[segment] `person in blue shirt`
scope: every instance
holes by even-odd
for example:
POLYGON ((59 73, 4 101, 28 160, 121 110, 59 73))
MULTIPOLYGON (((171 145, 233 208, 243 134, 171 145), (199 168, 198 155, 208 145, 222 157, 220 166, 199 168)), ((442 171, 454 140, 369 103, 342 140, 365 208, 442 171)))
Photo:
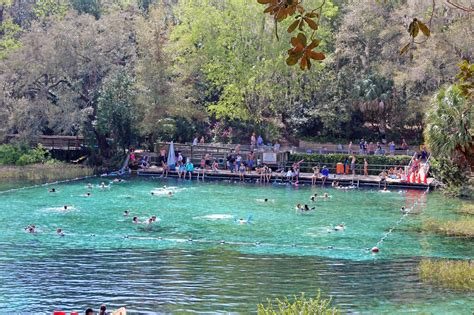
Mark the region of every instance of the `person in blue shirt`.
POLYGON ((389 145, 389 147, 390 155, 394 156, 395 154, 395 145, 393 141, 391 141, 389 145))
POLYGON ((263 139, 260 134, 257 139, 257 144, 258 146, 262 146, 263 144, 263 139))
POLYGON ((324 165, 321 171, 322 179, 322 185, 324 186, 326 180, 329 176, 329 169, 325 166, 324 165))

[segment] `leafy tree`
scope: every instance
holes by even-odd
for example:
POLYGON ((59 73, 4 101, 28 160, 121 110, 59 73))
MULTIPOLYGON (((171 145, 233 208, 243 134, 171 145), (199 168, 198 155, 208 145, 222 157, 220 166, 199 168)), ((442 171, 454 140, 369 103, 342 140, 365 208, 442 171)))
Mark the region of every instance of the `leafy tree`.
POLYGON ((474 146, 473 137, 474 133, 473 114, 473 109, 472 102, 468 102, 465 97, 461 94, 461 90, 458 85, 453 85, 447 88, 442 88, 436 95, 433 100, 432 106, 427 113, 426 120, 426 127, 424 133, 426 143, 434 156, 439 158, 452 159, 462 166, 467 162, 474 162, 473 156, 474 146))
POLYGON ((98 132, 116 139, 117 145, 124 149, 128 148, 138 134, 138 123, 141 117, 140 112, 135 103, 136 91, 134 88, 134 81, 129 72, 129 68, 120 69, 115 73, 111 73, 104 79, 97 102, 97 112, 96 119, 93 124, 98 132))
POLYGON ((103 80, 117 69, 128 65, 133 66, 136 55, 134 44, 135 36, 133 18, 129 13, 118 13, 110 14, 98 20, 89 15, 78 15, 69 13, 64 19, 50 22, 50 26, 46 29, 37 23, 33 24, 31 32, 26 33, 21 39, 22 47, 14 54, 9 56, 1 66, 2 93, 5 97, 1 101, 7 110, 9 119, 5 122, 10 132, 17 132, 26 137, 36 134, 48 133, 61 134, 76 134, 80 132, 86 135, 91 134, 103 152, 108 152, 108 145, 105 135, 98 131, 93 123, 96 119, 98 102, 103 80), (25 63, 31 66, 24 67, 25 63))

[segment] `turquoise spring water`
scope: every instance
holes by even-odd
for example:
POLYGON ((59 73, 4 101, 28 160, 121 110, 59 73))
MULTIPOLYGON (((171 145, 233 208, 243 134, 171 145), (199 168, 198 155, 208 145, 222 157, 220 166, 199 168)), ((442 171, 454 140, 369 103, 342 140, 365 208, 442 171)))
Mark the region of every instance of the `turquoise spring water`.
POLYGON ((131 179, 124 183, 113 183, 106 189, 99 189, 100 178, 54 185, 57 193, 48 193, 49 186, 1 193, 0 234, 0 312, 50 312, 55 309, 79 311, 105 303, 111 308, 125 306, 131 311, 150 312, 231 312, 249 313, 256 310, 256 305, 268 298, 285 296, 305 292, 310 295, 320 289, 345 312, 366 313, 393 313, 472 314, 474 294, 438 288, 420 282, 416 268, 421 257, 473 258, 474 250, 471 241, 417 232, 416 227, 429 218, 452 219, 458 216, 455 211, 459 205, 435 193, 425 194, 421 191, 394 191, 387 193, 366 189, 346 191, 301 186, 297 188, 284 185, 260 185, 223 182, 202 183, 152 179, 131 179), (317 210, 304 215, 295 213, 296 203, 306 203, 317 210), (131 223, 133 215, 144 221, 155 214, 160 221, 151 225, 131 223), (402 218, 401 206, 409 207, 417 201, 414 213, 402 218), (375 255, 369 252, 393 226, 392 231, 379 246, 381 251, 375 255), (313 193, 331 195, 327 200, 319 198, 313 203, 309 199, 313 193), (39 231, 35 234, 25 233, 24 227, 34 223, 39 231), (250 217, 251 224, 237 224, 236 219, 250 217), (331 227, 343 223, 347 226, 344 231, 334 231, 331 227), (66 236, 56 235, 56 228, 61 228, 66 236), (123 217, 123 211, 131 210, 131 217, 123 217), (173 197, 168 197, 167 191, 173 191, 173 197), (85 192, 91 192, 91 197, 84 197, 85 192), (86 183, 93 183, 93 188, 89 189, 86 183))

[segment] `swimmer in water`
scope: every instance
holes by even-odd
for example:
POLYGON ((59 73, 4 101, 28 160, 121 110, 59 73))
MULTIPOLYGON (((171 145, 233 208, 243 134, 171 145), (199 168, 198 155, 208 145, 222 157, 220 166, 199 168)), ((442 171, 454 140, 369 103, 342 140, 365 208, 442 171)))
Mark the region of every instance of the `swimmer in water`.
POLYGON ((129 210, 125 210, 123 214, 123 216, 129 216, 130 212, 129 210))
POLYGON ((381 190, 380 191, 380 192, 385 193, 390 193, 390 192, 387 188, 387 186, 383 186, 385 187, 381 190))
POLYGON ((139 217, 134 216, 132 220, 132 221, 134 224, 138 224, 139 223, 138 218, 139 217))
POLYGON ((170 191, 169 190, 168 195, 169 197, 173 197, 173 193, 170 191))
POLYGON ((299 203, 298 203, 295 208, 296 211, 301 211, 303 209, 301 204, 299 203))
POLYGON ((86 197, 91 197, 91 193, 89 192, 88 192, 82 196, 86 197))
POLYGON ((88 183, 87 186, 87 188, 92 189, 93 187, 94 186, 90 183, 88 183))
POLYGON ((151 195, 154 195, 154 192, 151 192, 151 195))
POLYGON ((63 210, 67 210, 68 208, 67 204, 66 206, 65 204, 63 207, 63 210))
POLYGON ((328 199, 329 197, 328 193, 324 193, 323 197, 324 199, 328 199))
POLYGON ((57 235, 61 236, 65 236, 65 234, 63 233, 61 228, 58 228, 56 231, 57 235))
POLYGON ((316 200, 316 196, 311 196, 310 200, 313 202, 317 201, 316 200))
POLYGON ((315 207, 309 208, 310 207, 306 204, 305 203, 303 210, 303 211, 307 212, 315 209, 315 207))
POLYGON ((344 224, 340 224, 334 227, 335 232, 336 231, 344 231, 345 227, 345 226, 344 224))
POLYGON ((248 220, 246 220, 242 218, 241 218, 238 220, 236 220, 236 223, 240 224, 238 225, 251 224, 252 215, 251 215, 246 219, 248 220))
POLYGON ((54 188, 52 188, 48 191, 51 193, 55 193, 56 191, 56 189, 54 188))
POLYGON ((402 213, 406 213, 405 214, 410 212, 410 210, 406 209, 403 205, 400 210, 401 210, 402 213))
POLYGON ((27 226, 25 229, 28 233, 36 233, 36 229, 35 225, 32 224, 32 225, 27 226))
POLYGON ((101 188, 105 188, 106 187, 104 182, 101 182, 100 186, 101 188))
POLYGON ((157 220, 156 214, 155 216, 154 214, 151 218, 153 222, 156 222, 157 220))
POLYGON ((266 198, 265 197, 264 202, 268 202, 268 198, 266 198))

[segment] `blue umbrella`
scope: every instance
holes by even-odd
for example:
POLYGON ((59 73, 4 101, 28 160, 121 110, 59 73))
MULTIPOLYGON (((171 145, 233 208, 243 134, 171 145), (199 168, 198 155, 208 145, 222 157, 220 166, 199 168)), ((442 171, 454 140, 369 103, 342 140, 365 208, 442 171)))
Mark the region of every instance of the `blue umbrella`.
POLYGON ((175 166, 176 162, 175 158, 174 145, 172 140, 169 147, 168 158, 168 165, 170 169, 175 169, 175 166))

